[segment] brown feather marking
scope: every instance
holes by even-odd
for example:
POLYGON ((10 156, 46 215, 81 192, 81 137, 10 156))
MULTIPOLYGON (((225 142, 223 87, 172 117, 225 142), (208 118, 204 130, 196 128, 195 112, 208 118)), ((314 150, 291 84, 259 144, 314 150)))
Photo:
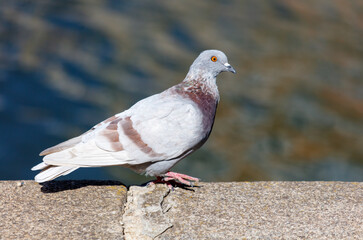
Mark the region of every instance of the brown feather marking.
POLYGON ((111 142, 118 142, 119 140, 119 136, 118 132, 115 131, 113 132, 106 133, 106 132, 102 134, 103 136, 107 137, 107 139, 111 142))
POLYGON ((119 122, 123 119, 118 119, 114 116, 106 120, 108 122, 110 122, 108 126, 99 133, 100 136, 106 138, 109 143, 109 147, 107 147, 97 145, 101 148, 107 151, 120 151, 124 150, 123 146, 120 141, 119 138, 119 134, 117 130, 118 126, 118 122, 119 122))
POLYGON ((104 124, 111 122, 115 120, 117 120, 117 118, 115 114, 114 116, 110 117, 107 119, 99 123, 92 128, 92 130, 93 130, 98 127, 104 124))
POLYGON ((111 122, 111 128, 109 125, 107 128, 112 130, 116 130, 116 134, 109 136, 110 139, 112 139, 111 150, 114 151, 119 151, 123 150, 121 143, 117 144, 115 140, 116 139, 118 139, 117 127, 117 123, 122 119, 118 119, 115 115, 111 117, 98 124, 91 129, 85 133, 77 137, 68 140, 52 147, 46 149, 42 151, 39 155, 42 156, 48 155, 57 152, 70 148, 74 146, 82 141, 82 136, 92 131, 96 128, 104 124, 111 122), (115 122, 115 124, 112 123, 115 122))
POLYGON ((122 127, 126 136, 128 136, 133 143, 139 147, 141 151, 147 154, 152 157, 157 157, 162 155, 158 153, 157 153, 143 141, 140 135, 137 131, 138 130, 134 129, 132 119, 131 121, 130 117, 126 117, 122 122, 122 127))

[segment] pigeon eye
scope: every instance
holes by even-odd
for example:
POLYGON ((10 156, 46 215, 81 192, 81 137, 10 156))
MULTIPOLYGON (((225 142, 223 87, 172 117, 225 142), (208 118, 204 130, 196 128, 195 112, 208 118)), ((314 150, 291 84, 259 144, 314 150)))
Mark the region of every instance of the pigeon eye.
POLYGON ((216 56, 212 56, 211 59, 212 62, 216 62, 217 61, 217 57, 216 56))

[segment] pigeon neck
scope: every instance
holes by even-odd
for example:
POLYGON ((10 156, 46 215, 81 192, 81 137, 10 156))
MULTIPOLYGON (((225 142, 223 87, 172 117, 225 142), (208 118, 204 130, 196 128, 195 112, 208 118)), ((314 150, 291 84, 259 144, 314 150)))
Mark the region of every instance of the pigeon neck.
POLYGON ((197 69, 191 68, 188 73, 184 80, 185 81, 196 79, 199 79, 205 81, 212 81, 215 85, 216 80, 216 76, 219 74, 216 75, 211 72, 205 71, 202 70, 204 69, 197 69))
POLYGON ((203 116, 203 128, 205 131, 206 140, 209 135, 213 125, 216 111, 219 100, 219 94, 217 86, 215 77, 209 77, 197 75, 195 76, 188 74, 183 82, 173 87, 171 91, 175 91, 178 94, 193 101, 198 107, 201 111, 203 116))
POLYGON ((198 74, 189 72, 181 84, 183 87, 185 91, 191 91, 193 92, 197 89, 199 89, 206 94, 210 94, 211 95, 219 101, 219 95, 218 88, 216 82, 216 77, 211 74, 202 73, 204 74, 196 73, 198 74))

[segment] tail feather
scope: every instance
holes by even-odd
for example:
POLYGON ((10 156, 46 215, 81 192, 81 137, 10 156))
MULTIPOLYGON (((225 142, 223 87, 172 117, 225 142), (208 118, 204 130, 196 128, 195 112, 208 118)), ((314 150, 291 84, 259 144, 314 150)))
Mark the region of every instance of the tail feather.
POLYGON ((49 165, 43 162, 42 162, 38 164, 32 168, 30 169, 33 171, 41 170, 49 166, 49 165))
MULTIPOLYGON (((43 162, 38 164, 32 168, 33 171, 42 170, 40 173, 35 176, 35 181, 40 183, 52 180, 60 176, 69 174, 80 167, 88 167, 109 166, 120 165, 129 161, 130 161, 126 151, 117 152, 117 158, 113 156, 111 152, 103 150, 96 146, 95 141, 92 139, 86 143, 82 143, 82 137, 84 134, 47 149, 40 153, 43 158, 43 162)), ((86 134, 93 130, 89 130, 86 134)))
POLYGON ((44 163, 42 163, 37 165, 31 170, 36 170, 45 169, 35 176, 35 181, 40 183, 52 180, 60 176, 69 174, 79 168, 80 167, 68 166, 58 166, 48 165, 44 163))

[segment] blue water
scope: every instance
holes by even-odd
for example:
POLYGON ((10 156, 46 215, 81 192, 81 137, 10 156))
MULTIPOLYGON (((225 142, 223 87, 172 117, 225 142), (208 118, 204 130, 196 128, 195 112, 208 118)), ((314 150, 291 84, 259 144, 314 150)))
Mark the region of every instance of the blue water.
MULTIPOLYGON (((345 16, 336 17, 334 26, 316 38, 309 36, 311 18, 303 15, 287 3, 277 1, 256 3, 252 1, 227 4, 222 1, 210 3, 191 3, 190 8, 174 3, 153 3, 106 1, 95 4, 54 3, 50 0, 39 3, 6 2, 0 8, 0 164, 0 180, 32 179, 36 173, 29 170, 42 159, 37 155, 44 149, 83 133, 99 122, 116 113, 124 110, 140 99, 161 91, 182 80, 195 57, 205 48, 217 48, 226 52, 238 75, 223 75, 218 78, 221 100, 212 137, 203 148, 177 165, 173 170, 199 177, 206 181, 276 180, 326 180, 363 181, 363 152, 361 147, 363 127, 360 109, 362 86, 361 82, 363 54, 356 26, 345 27, 345 16), (329 95, 324 95, 326 89, 337 91, 340 105, 329 95), (341 53, 345 60, 337 63, 335 53, 341 53), (341 38, 340 31, 349 32, 351 37, 341 38)), ((79 169, 62 179, 116 179, 128 184, 140 184, 149 179, 119 167, 79 169)), ((317 27, 331 24, 330 17, 321 11, 317 27)))

